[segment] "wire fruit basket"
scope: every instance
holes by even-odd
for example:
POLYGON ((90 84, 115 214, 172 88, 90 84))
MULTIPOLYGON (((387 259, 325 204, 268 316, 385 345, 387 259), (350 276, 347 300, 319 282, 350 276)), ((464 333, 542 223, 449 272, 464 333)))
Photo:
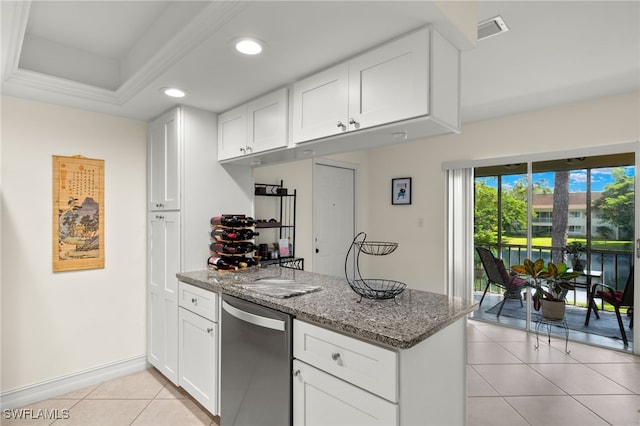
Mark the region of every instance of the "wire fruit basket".
POLYGON ((366 241, 366 233, 361 232, 354 237, 345 259, 345 276, 349 285, 354 292, 361 297, 358 303, 364 298, 381 300, 388 299, 393 299, 402 293, 406 289, 406 284, 398 281, 378 278, 373 279, 369 278, 366 279, 361 276, 359 263, 360 253, 379 256, 387 255, 395 251, 399 244, 392 242, 370 241, 366 241), (349 261, 352 251, 355 262, 353 278, 350 278, 349 269, 349 261))

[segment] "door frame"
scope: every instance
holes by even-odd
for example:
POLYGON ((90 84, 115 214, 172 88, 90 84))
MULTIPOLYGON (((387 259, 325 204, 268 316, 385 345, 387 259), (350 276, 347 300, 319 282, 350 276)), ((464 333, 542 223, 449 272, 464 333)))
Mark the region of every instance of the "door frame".
POLYGON ((353 193, 354 197, 353 203, 354 207, 353 215, 354 221, 354 235, 358 233, 361 226, 359 201, 360 197, 359 184, 359 164, 323 158, 314 158, 312 170, 312 256, 312 271, 315 263, 315 237, 318 227, 316 211, 316 206, 318 205, 317 196, 317 188, 316 165, 334 167, 352 170, 354 177, 353 181, 354 189, 353 193))

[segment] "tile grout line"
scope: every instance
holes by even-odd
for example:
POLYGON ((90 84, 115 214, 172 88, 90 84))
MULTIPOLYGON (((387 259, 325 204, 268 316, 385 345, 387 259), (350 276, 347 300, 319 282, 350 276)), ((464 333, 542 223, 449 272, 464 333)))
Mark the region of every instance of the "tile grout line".
MULTIPOLYGON (((589 364, 611 364, 609 363, 589 363, 581 361, 570 354, 565 354, 569 357, 577 364, 586 367, 605 379, 607 379, 629 392, 628 396, 637 396, 640 395, 616 380, 606 377, 589 364)), ((561 387, 550 381, 556 387, 597 418, 611 426, 611 423, 576 398, 577 394, 573 394, 566 391, 561 387)), ((475 369, 474 364, 469 364, 492 389, 498 393, 499 397, 509 405, 525 422, 529 424, 527 420, 523 418, 517 409, 509 403, 507 396, 503 395, 499 392, 475 369)), ((476 328, 475 330, 488 338, 492 342, 496 343, 511 355, 520 360, 521 358, 515 353, 503 345, 503 341, 496 340, 485 334, 476 328)), ((531 364, 540 365, 565 364, 566 363, 554 363, 550 362, 536 363, 529 363, 522 359, 522 365, 526 365, 546 380, 549 381, 547 378, 531 366, 531 364)), ((633 358, 623 362, 616 362, 615 364, 634 364, 638 362, 633 358)), ((560 351, 551 344, 550 348, 560 351)))

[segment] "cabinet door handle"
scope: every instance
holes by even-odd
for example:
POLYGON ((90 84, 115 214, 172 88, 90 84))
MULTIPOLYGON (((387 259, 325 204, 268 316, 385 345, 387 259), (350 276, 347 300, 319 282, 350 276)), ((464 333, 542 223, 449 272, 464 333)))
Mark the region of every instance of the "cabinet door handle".
POLYGON ((243 153, 246 153, 246 149, 242 147, 240 147, 240 151, 243 153))
POLYGON ((346 130, 346 126, 341 122, 343 121, 338 121, 336 126, 339 128, 341 128, 342 131, 345 131, 346 130))
POLYGON ((300 376, 301 372, 299 369, 297 369, 293 371, 293 376, 296 377, 300 376))
POLYGON ((196 298, 192 298, 191 300, 192 304, 197 305, 197 303, 198 299, 196 298))
POLYGON ((252 152, 252 147, 248 146, 246 146, 246 151, 248 152, 252 152))
POLYGON ((340 353, 336 352, 333 352, 331 356, 332 360, 336 362, 339 366, 342 366, 343 364, 340 353))
POLYGON ((156 215, 155 218, 159 220, 163 220, 164 218, 164 216, 160 215, 156 215))
POLYGON ((207 328, 207 333, 211 334, 213 332, 213 328, 207 328))
POLYGON ((360 124, 353 118, 350 118, 349 120, 349 124, 353 125, 357 128, 358 128, 360 124))

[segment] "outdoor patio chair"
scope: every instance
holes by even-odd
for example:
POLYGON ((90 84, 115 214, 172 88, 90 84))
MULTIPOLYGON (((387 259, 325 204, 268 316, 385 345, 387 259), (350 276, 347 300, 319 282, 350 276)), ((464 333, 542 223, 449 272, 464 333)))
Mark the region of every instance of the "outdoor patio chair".
POLYGON ((504 296, 499 308, 497 315, 499 317, 507 299, 519 299, 522 307, 523 305, 522 290, 528 283, 525 279, 511 274, 507 271, 503 261, 494 257, 493 253, 489 249, 481 247, 475 247, 481 261, 487 277, 487 283, 480 301, 479 305, 481 305, 488 290, 492 283, 505 290, 504 296))
POLYGON ((609 286, 599 283, 595 284, 591 290, 591 300, 588 308, 585 325, 588 325, 592 308, 594 305, 594 299, 598 298, 614 307, 617 319, 624 345, 628 347, 628 340, 621 317, 620 308, 628 307, 628 315, 630 318, 629 328, 633 329, 633 317, 634 285, 634 268, 632 265, 624 290, 616 290, 609 286))

